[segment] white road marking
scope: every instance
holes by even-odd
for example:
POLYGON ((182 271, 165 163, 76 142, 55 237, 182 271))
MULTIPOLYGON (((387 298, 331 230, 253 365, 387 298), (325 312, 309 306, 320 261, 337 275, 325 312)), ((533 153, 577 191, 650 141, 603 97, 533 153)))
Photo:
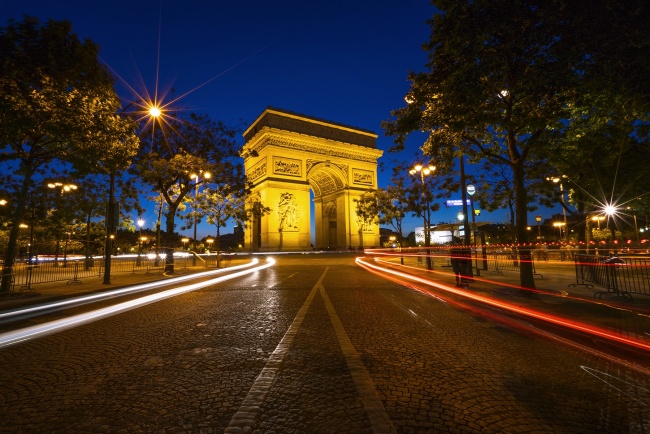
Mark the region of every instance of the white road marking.
POLYGON ((264 402, 269 390, 273 383, 283 361, 290 347, 294 340, 308 310, 327 271, 327 268, 310 292, 308 296, 291 325, 274 351, 263 369, 256 379, 236 414, 233 416, 229 425, 224 432, 227 433, 238 433, 249 432, 252 428, 255 422, 261 406, 264 402))
POLYGON ((395 433, 396 431, 377 393, 373 383, 358 354, 354 348, 322 284, 323 279, 329 268, 328 267, 311 290, 308 296, 288 330, 270 357, 267 363, 256 379, 239 409, 224 432, 232 434, 249 432, 253 429, 260 410, 288 352, 317 292, 321 294, 351 375, 369 418, 374 433, 395 433))

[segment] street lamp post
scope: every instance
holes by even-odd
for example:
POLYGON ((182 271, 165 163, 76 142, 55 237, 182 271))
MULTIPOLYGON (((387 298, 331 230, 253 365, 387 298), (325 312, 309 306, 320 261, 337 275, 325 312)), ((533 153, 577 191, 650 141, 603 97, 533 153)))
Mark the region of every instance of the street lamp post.
POLYGON ((136 266, 140 266, 141 264, 141 260, 142 240, 142 228, 145 222, 141 217, 137 222, 137 223, 139 227, 139 236, 138 249, 138 253, 136 262, 136 266))
MULTIPOLYGON (((467 195, 466 184, 466 180, 464 168, 464 154, 461 154, 460 159, 460 172, 462 208, 462 212, 464 216, 468 215, 467 195)), ((468 224, 463 220, 464 228, 464 242, 466 247, 469 248, 471 243, 471 235, 467 228, 468 224)))
MULTIPOLYGON (((116 168, 111 168, 110 171, 109 197, 106 221, 106 237, 105 244, 104 273, 103 284, 111 284, 111 279, 110 277, 111 271, 112 237, 114 237, 112 233, 115 226, 115 176, 116 168)), ((148 113, 150 117, 155 119, 162 115, 160 108, 157 107, 151 104, 145 104, 145 106, 149 108, 148 113)), ((120 113, 124 113, 128 107, 134 104, 134 101, 122 109, 120 113)), ((119 212, 117 216, 119 219, 119 212)))
POLYGON ((541 215, 537 215, 535 218, 537 222, 538 231, 538 235, 537 238, 539 242, 541 239, 541 223, 542 217, 541 215))
MULTIPOLYGON (((212 175, 208 172, 199 171, 199 174, 191 174, 190 177, 191 179, 195 179, 195 190, 194 205, 193 228, 193 234, 194 244, 197 240, 197 211, 198 197, 200 178, 200 174, 202 174, 204 179, 210 179, 212 175)), ((196 266, 196 253, 193 257, 193 266, 196 266)), ((196 251, 196 245, 195 248, 196 251)))
POLYGON ((474 241, 473 243, 475 252, 475 260, 476 272, 477 276, 480 276, 480 272, 478 264, 478 254, 476 234, 476 215, 473 197, 476 191, 476 189, 474 185, 471 184, 467 186, 466 191, 470 195, 471 211, 472 218, 471 229, 471 234, 474 241))
POLYGON ((430 205, 428 199, 425 194, 425 182, 424 177, 430 175, 435 171, 436 167, 432 165, 425 167, 420 164, 416 164, 409 172, 410 175, 414 176, 419 173, 422 187, 421 196, 422 201, 426 206, 426 211, 422 212, 424 226, 423 230, 424 234, 424 244, 426 252, 426 265, 428 270, 432 270, 432 264, 430 254, 428 247, 430 246, 430 205))
MULTIPOLYGON (((148 241, 148 237, 146 236, 141 236, 139 242, 140 240, 140 242, 142 246, 146 245, 148 241)), ((146 255, 147 257, 149 256, 147 255, 146 255)))
MULTIPOLYGON (((77 190, 77 185, 70 183, 71 184, 66 184, 59 182, 51 182, 46 185, 51 189, 55 189, 60 190, 61 195, 77 190)), ((63 268, 67 266, 67 245, 68 241, 66 241, 64 252, 63 268)), ((57 236, 57 247, 56 251, 55 264, 59 264, 58 263, 59 241, 57 236)), ((33 221, 34 211, 32 207, 32 227, 33 225, 33 221)), ((29 261, 31 264, 31 255, 29 261)))
MULTIPOLYGON (((568 231, 566 230, 567 224, 566 208, 565 201, 563 186, 563 185, 560 178, 556 177, 552 178, 547 178, 547 180, 551 180, 554 183, 559 183, 560 190, 561 194, 561 200, 563 215, 563 221, 565 228, 564 235, 564 239, 567 244, 568 242, 568 231)), ((563 177, 565 177, 564 174, 563 177)))
POLYGON ((110 170, 109 194, 109 198, 107 212, 106 227, 105 250, 105 256, 104 273, 103 284, 111 284, 111 265, 112 245, 113 231, 115 226, 114 221, 115 217, 114 213, 115 199, 115 170, 110 170))

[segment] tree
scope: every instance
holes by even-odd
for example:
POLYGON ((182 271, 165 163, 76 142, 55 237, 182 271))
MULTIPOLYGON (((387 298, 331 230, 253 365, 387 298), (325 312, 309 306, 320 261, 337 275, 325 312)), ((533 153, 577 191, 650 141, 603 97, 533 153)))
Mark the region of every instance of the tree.
POLYGON ((403 226, 402 225, 404 219, 409 210, 407 204, 403 199, 405 196, 405 191, 403 183, 403 179, 392 179, 386 189, 379 189, 377 192, 377 200, 379 216, 379 223, 389 225, 400 235, 400 244, 404 244, 403 226))
MULTIPOLYGON (((394 119, 384 124, 388 134, 396 136, 397 150, 402 147, 407 134, 413 131, 429 131, 429 138, 421 150, 428 155, 450 150, 474 160, 487 159, 510 167, 515 198, 516 235, 518 240, 526 240, 527 210, 532 198, 527 187, 532 182, 541 182, 540 173, 529 169, 556 161, 549 154, 555 144, 564 150, 563 139, 572 133, 571 127, 577 119, 593 125, 592 111, 613 87, 631 87, 629 78, 617 78, 608 62, 633 64, 647 70, 644 54, 648 51, 648 36, 625 28, 623 16, 629 14, 647 18, 649 8, 639 0, 633 7, 617 8, 605 1, 471 0, 463 1, 433 0, 433 4, 442 12, 431 19, 432 33, 426 48, 430 53, 427 73, 409 74, 412 83, 407 99, 410 105, 392 112, 394 119), (607 22, 607 14, 613 14, 612 25, 600 29, 590 25, 591 20, 607 22), (602 33, 615 38, 617 44, 607 43, 605 49, 592 41, 604 41, 602 33), (600 70, 614 81, 615 85, 602 81, 592 72, 600 70)), ((535 288, 530 250, 520 249, 520 283, 523 288, 535 288)), ((618 94, 623 101, 634 102, 635 112, 641 113, 640 107, 648 108, 629 92, 618 94)), ((630 121, 636 116, 622 104, 617 104, 630 121)), ((629 66, 620 66, 619 71, 632 72, 629 66)))
MULTIPOLYGON (((186 197, 191 192, 200 184, 206 184, 217 187, 227 185, 236 190, 246 191, 247 184, 240 159, 239 148, 234 139, 237 131, 219 122, 213 121, 204 115, 190 114, 187 119, 169 118, 165 121, 164 128, 144 129, 142 145, 137 156, 133 170, 140 175, 140 179, 151 187, 153 191, 160 193, 167 207, 165 215, 165 231, 168 238, 174 233, 176 213, 186 197), (212 177, 191 177, 201 172, 210 172, 212 177)), ((166 272, 174 273, 173 249, 168 240, 166 244, 166 272)))
POLYGON ((260 245, 260 236, 261 232, 259 229, 260 222, 262 217, 271 213, 272 209, 264 205, 258 192, 255 194, 250 194, 246 196, 244 207, 244 212, 245 220, 239 220, 238 223, 242 224, 251 225, 246 227, 250 229, 250 234, 257 234, 258 239, 254 239, 251 235, 250 242, 250 248, 251 252, 256 251, 260 245), (256 225, 258 227, 257 232, 255 229, 256 225))
POLYGON ((27 194, 33 178, 56 163, 90 171, 98 169, 97 162, 105 160, 107 155, 118 154, 122 156, 129 153, 137 144, 132 121, 115 116, 119 101, 113 89, 112 74, 98 61, 98 47, 89 40, 81 41, 71 31, 70 22, 50 20, 41 27, 37 19, 27 17, 20 24, 10 20, 7 27, 0 30, 0 143, 3 151, 0 155, 0 162, 20 180, 2 275, 2 291, 10 291, 19 223, 24 217, 27 194))
POLYGON ((359 237, 360 247, 363 248, 363 233, 367 226, 375 224, 379 221, 379 215, 377 193, 375 190, 369 190, 362 195, 359 199, 354 199, 357 218, 357 222, 359 230, 359 237))
MULTIPOLYGON (((108 196, 106 186, 109 182, 109 175, 101 174, 91 174, 76 180, 78 188, 73 196, 75 200, 74 205, 70 207, 70 211, 74 213, 74 219, 78 222, 79 228, 83 230, 85 242, 86 268, 92 267, 93 263, 92 258, 93 246, 98 247, 101 243, 98 238, 104 239, 106 232, 106 212, 108 205, 108 196)), ((123 182, 121 178, 117 184, 119 192, 120 213, 122 214, 119 219, 122 227, 129 222, 133 228, 132 222, 127 217, 129 211, 139 207, 136 196, 137 190, 133 182, 123 182)))
POLYGON ((229 185, 220 185, 213 189, 206 189, 200 197, 195 209, 188 213, 185 217, 187 225, 182 229, 187 229, 194 223, 195 219, 199 220, 205 216, 209 224, 215 225, 216 229, 216 238, 215 246, 217 253, 217 267, 220 267, 220 248, 221 244, 220 235, 220 228, 225 226, 230 218, 239 221, 246 221, 246 216, 244 212, 245 208, 245 198, 236 196, 229 185))

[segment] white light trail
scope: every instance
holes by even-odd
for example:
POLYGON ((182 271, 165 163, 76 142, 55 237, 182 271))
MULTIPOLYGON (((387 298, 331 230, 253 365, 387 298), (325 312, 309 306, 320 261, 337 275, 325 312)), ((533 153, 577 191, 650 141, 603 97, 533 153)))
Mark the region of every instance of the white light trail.
POLYGON ((266 264, 260 265, 237 272, 205 281, 196 283, 150 295, 108 307, 62 319, 6 333, 0 334, 0 348, 4 348, 16 344, 95 321, 123 312, 168 298, 189 292, 212 285, 270 267, 276 262, 272 259, 267 259, 266 264))
POLYGON ((92 302, 99 301, 121 295, 140 292, 144 290, 152 289, 158 287, 167 286, 187 280, 192 280, 198 278, 246 268, 259 263, 259 259, 255 258, 249 263, 235 266, 224 269, 215 270, 198 273, 147 283, 109 291, 102 291, 101 293, 78 297, 73 298, 53 303, 49 303, 33 306, 26 308, 0 313, 0 322, 5 322, 12 318, 30 315, 43 310, 48 310, 85 304, 92 302))

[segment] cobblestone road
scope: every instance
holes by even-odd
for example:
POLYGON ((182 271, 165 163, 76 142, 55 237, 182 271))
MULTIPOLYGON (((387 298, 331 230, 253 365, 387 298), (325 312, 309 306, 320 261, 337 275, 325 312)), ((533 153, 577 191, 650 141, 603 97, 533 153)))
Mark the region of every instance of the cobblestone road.
POLYGON ((650 431, 650 382, 647 376, 594 355, 520 333, 501 324, 453 307, 360 269, 350 256, 281 256, 274 267, 206 289, 196 291, 60 333, 0 350, 0 432, 176 433, 269 432, 283 433, 458 432, 513 433, 646 433, 650 431))

